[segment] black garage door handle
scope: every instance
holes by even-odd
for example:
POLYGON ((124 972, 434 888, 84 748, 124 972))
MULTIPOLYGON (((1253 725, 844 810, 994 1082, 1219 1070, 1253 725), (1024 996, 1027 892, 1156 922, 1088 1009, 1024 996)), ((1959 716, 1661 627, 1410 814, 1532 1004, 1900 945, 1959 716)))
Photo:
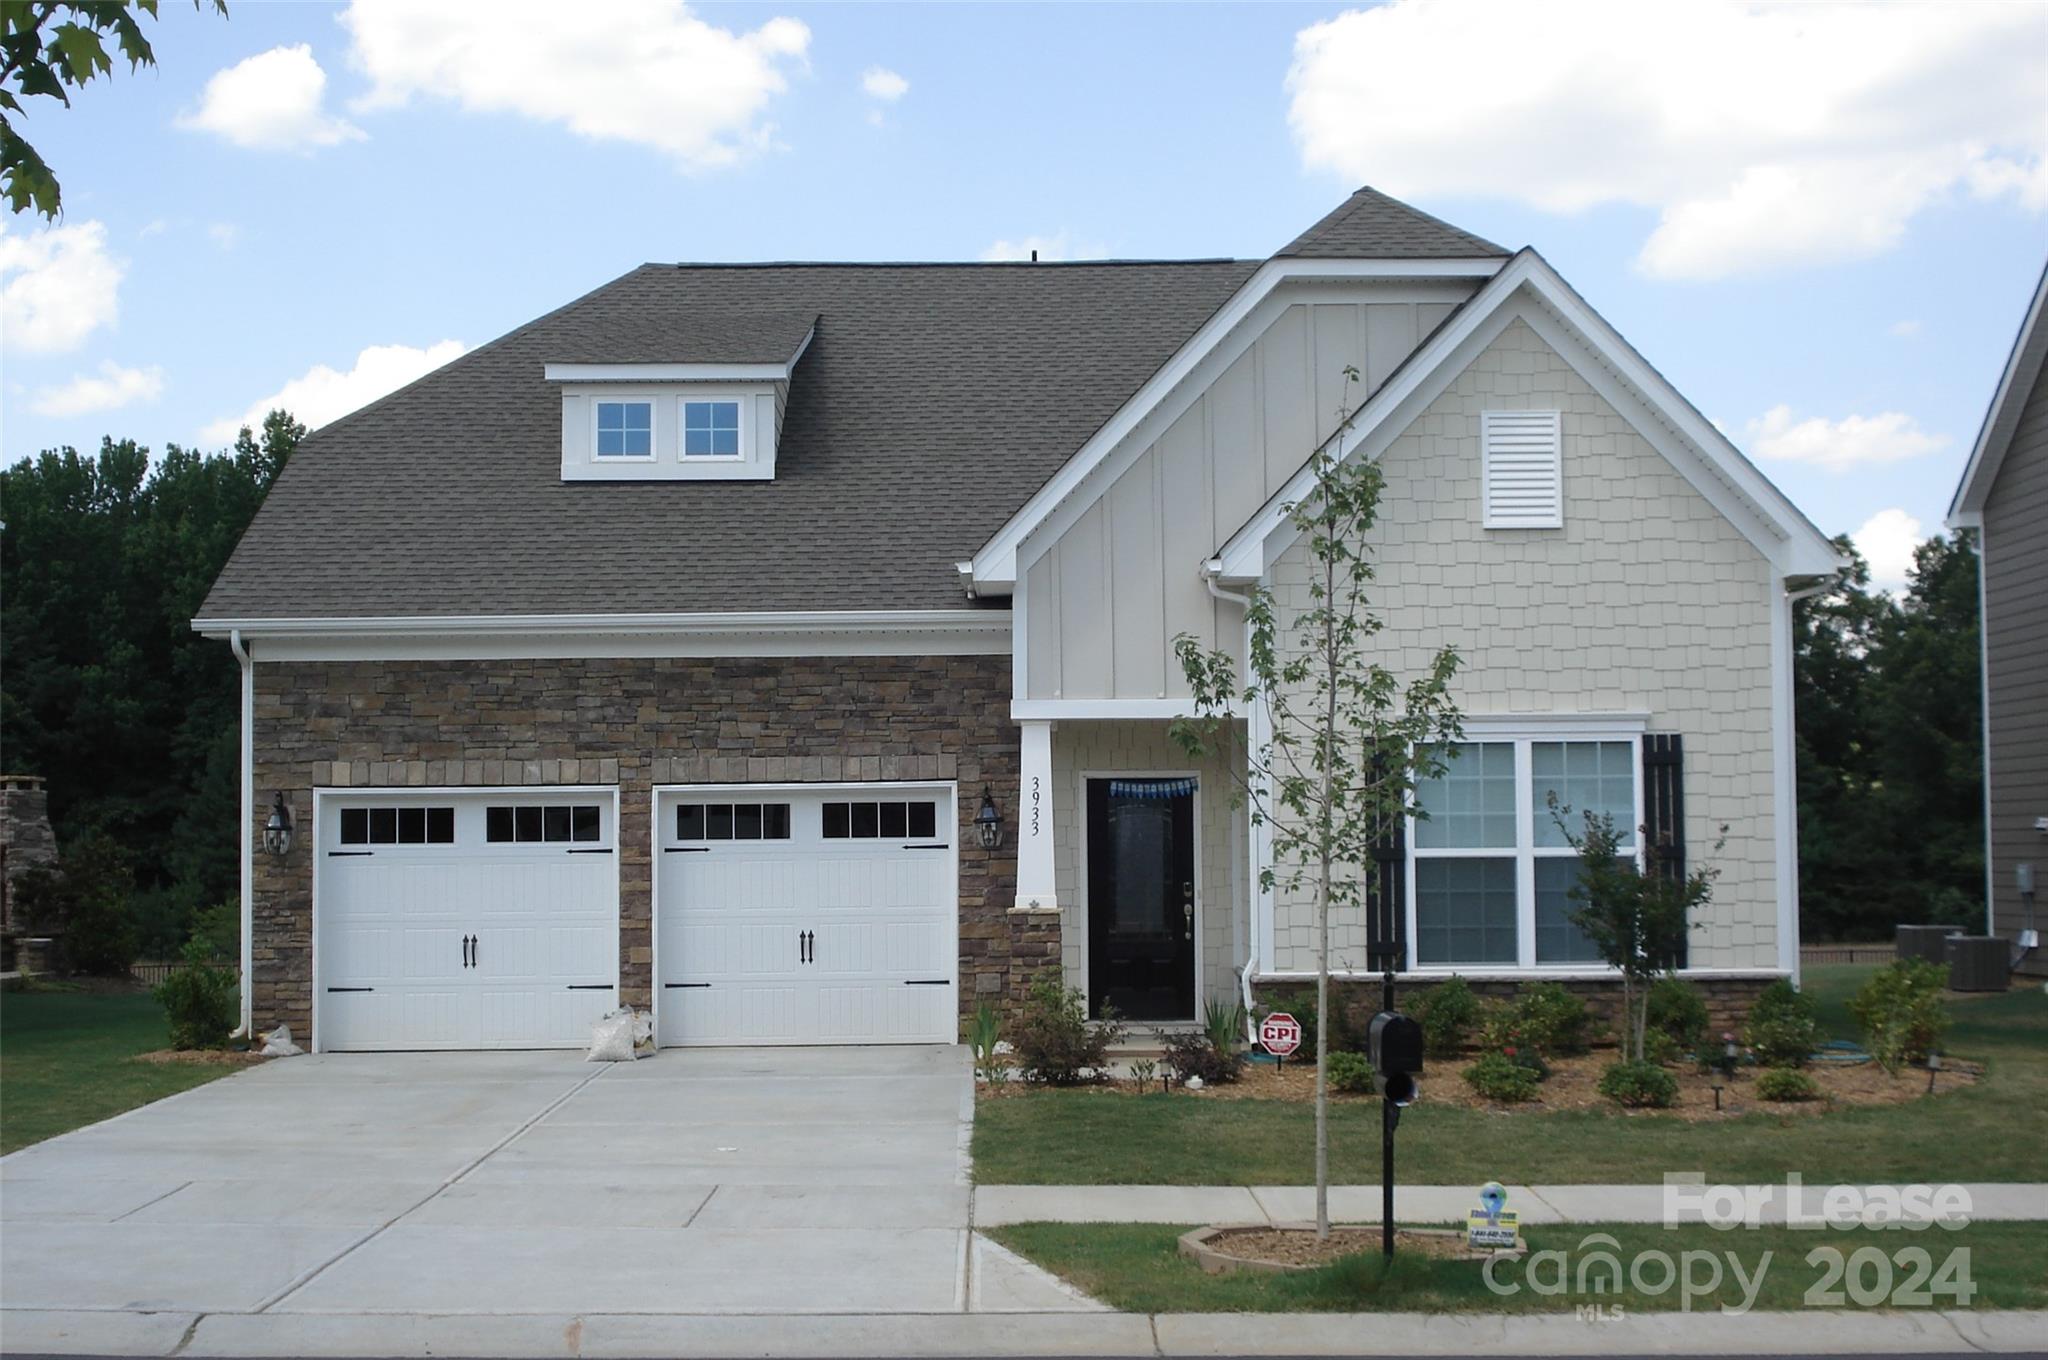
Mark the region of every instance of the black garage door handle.
POLYGON ((612 990, 615 984, 570 984, 566 986, 566 990, 612 990))
POLYGON ((329 993, 367 993, 375 991, 373 987, 364 986, 362 987, 328 987, 324 989, 329 993))

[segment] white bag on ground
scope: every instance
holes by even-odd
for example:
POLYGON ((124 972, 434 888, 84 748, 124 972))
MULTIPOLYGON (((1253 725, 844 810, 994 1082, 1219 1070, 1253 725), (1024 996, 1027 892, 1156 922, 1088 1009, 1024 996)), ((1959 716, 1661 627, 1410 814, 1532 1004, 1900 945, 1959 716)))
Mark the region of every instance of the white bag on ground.
POLYGON ((259 1055, 271 1057, 301 1055, 304 1050, 293 1042, 289 1025, 281 1025, 274 1030, 262 1035, 263 1044, 259 1055))
POLYGON ((629 1061, 634 1058, 635 1018, 631 1010, 622 1009, 610 1012, 599 1018, 593 1025, 591 1045, 586 1060, 600 1062, 629 1061))

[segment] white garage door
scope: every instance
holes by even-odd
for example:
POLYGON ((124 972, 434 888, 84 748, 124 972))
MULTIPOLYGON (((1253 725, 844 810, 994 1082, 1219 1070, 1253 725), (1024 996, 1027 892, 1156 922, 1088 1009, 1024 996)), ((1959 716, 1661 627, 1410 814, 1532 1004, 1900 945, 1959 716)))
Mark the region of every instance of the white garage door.
POLYGON ((316 1039, 321 1050, 573 1047, 588 1043, 591 1021, 616 1006, 618 975, 617 863, 613 790, 565 789, 532 794, 495 793, 322 795, 317 842, 316 1039))
POLYGON ((659 834, 657 953, 660 1040, 671 1045, 950 1042, 957 1038, 957 943, 956 814, 951 786, 859 785, 664 791, 656 803, 659 834))

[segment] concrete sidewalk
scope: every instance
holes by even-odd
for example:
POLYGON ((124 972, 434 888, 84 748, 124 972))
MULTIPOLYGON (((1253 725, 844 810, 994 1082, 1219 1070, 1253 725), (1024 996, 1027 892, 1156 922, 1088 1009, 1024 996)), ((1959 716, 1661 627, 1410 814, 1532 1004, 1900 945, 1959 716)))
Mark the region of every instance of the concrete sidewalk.
POLYGON ((1374 1354, 1419 1356, 2016 1354, 2039 1350, 2048 1334, 2048 1312, 1813 1310, 1795 1313, 1642 1313, 1607 1321, 1583 1320, 1569 1310, 1535 1315, 1384 1314, 849 1314, 804 1316, 593 1314, 462 1316, 416 1314, 300 1315, 10 1311, 0 1318, 0 1350, 13 1354, 211 1357, 481 1357, 616 1360, 679 1356, 1177 1356, 1374 1354))
MULTIPOLYGON (((1028 1221, 1167 1223, 1299 1222, 1314 1217, 1314 1188, 1302 1186, 1051 1186, 981 1185, 974 1193, 973 1222, 978 1229, 1028 1221)), ((1518 1212, 1524 1225, 1572 1223, 1663 1223, 1666 1191, 1663 1185, 1507 1186, 1507 1207, 1518 1212)), ((1964 1183, 1971 1221, 2048 1221, 2048 1183, 1964 1183)), ((1396 1221, 1418 1224, 1460 1222, 1477 1206, 1476 1186, 1396 1186, 1396 1221)), ((1330 1187, 1331 1216, 1352 1223, 1380 1222, 1382 1195, 1378 1185, 1330 1187)), ((1768 1194, 1761 1216, 1764 1223, 1786 1223, 1792 1198, 1782 1184, 1742 1188, 1768 1194)), ((1804 1219, 1819 1216, 1829 1185, 1803 1185, 1796 1211, 1804 1219)), ((1866 1199, 1896 1186, 1858 1186, 1866 1199)), ((1699 1212, 1680 1213, 1680 1222, 1702 1222, 1699 1212)))

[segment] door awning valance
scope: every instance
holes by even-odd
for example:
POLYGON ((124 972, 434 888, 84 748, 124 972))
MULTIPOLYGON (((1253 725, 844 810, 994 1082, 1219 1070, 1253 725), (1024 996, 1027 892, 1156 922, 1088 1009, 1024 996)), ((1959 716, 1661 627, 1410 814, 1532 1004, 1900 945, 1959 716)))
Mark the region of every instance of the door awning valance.
POLYGON ((1167 800, 1193 794, 1197 787, 1197 780, 1192 778, 1172 779, 1114 779, 1110 781, 1110 793, 1112 797, 1155 800, 1167 800))

